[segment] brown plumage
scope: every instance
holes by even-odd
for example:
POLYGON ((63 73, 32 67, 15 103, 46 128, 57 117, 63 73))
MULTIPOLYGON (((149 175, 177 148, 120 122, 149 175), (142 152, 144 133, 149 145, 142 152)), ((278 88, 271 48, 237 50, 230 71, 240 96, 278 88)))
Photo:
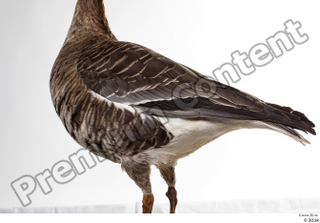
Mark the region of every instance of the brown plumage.
POLYGON ((216 82, 185 66, 175 62, 145 47, 132 43, 118 41, 110 30, 106 17, 102 0, 78 0, 72 23, 66 39, 53 67, 50 80, 50 90, 55 109, 69 134, 81 145, 97 155, 121 164, 122 167, 141 189, 143 193, 143 212, 148 213, 152 212, 153 198, 150 180, 150 165, 156 165, 160 171, 169 188, 167 194, 170 201, 170 212, 174 213, 177 202, 175 186, 175 178, 174 169, 177 160, 195 151, 205 144, 226 133, 241 128, 261 128, 272 129, 285 134, 302 143, 308 143, 295 129, 316 134, 313 128, 314 124, 307 119, 305 115, 290 108, 263 102, 259 99, 229 86, 216 82))

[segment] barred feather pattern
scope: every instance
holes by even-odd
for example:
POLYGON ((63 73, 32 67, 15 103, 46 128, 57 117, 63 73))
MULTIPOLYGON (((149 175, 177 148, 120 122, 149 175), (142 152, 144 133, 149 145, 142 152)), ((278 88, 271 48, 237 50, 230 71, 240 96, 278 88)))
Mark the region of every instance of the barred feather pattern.
POLYGON ((304 141, 303 137, 293 129, 297 129, 315 134, 314 125, 305 115, 290 108, 268 103, 246 93, 214 81, 195 71, 145 47, 132 43, 118 41, 111 32, 104 14, 104 8, 101 0, 79 0, 76 9, 73 21, 65 42, 53 67, 50 80, 50 89, 52 98, 56 111, 68 132, 79 144, 97 154, 116 162, 120 162, 122 155, 133 156, 146 150, 160 148, 170 143, 174 135, 159 118, 169 118, 225 120, 250 120, 263 122, 272 129, 279 130, 296 139, 304 141))
MULTIPOLYGON (((50 87, 52 98, 56 111, 69 134, 81 145, 97 155, 101 156, 114 162, 120 163, 120 156, 132 156, 147 149, 158 148, 168 143, 173 137, 171 133, 165 129, 162 123, 154 117, 137 111, 136 109, 107 100, 96 93, 88 89, 82 80, 78 71, 76 64, 79 58, 79 45, 76 47, 67 43, 54 64, 50 81, 50 87), (65 58, 65 52, 68 52, 68 59, 65 58)), ((82 45, 88 45, 88 42, 82 45)))
POLYGON ((50 92, 55 109, 67 131, 80 145, 97 155, 121 164, 122 169, 127 172, 144 193, 143 202, 143 211, 151 213, 153 201, 150 178, 150 165, 156 165, 170 188, 167 194, 170 201, 170 212, 174 213, 177 200, 176 196, 174 167, 177 160, 192 153, 204 145, 229 132, 243 128, 256 128, 271 129, 291 137, 301 143, 309 143, 295 129, 315 134, 314 125, 304 114, 287 107, 267 103, 251 95, 213 80, 148 48, 132 43, 118 41, 111 31, 105 15, 103 0, 78 0, 70 29, 62 48, 53 66, 50 78, 50 92))
POLYGON ((147 113, 151 110, 153 114, 158 116, 188 118, 211 118, 253 120, 257 120, 266 122, 277 123, 302 130, 310 132, 314 135, 313 124, 302 113, 295 111, 288 107, 284 107, 264 102, 255 97, 231 87, 214 81, 187 67, 173 61, 149 49, 136 44, 110 40, 102 41, 93 44, 85 50, 79 60, 78 66, 78 70, 82 79, 87 87, 98 94, 111 101, 131 106, 147 113), (189 105, 188 101, 196 102, 189 105))

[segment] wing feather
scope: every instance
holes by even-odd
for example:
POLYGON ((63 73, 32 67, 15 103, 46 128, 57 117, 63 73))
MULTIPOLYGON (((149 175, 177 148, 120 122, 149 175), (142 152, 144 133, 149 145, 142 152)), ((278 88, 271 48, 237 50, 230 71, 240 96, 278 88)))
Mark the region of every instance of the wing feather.
POLYGON ((255 97, 231 87, 214 81, 187 67, 173 61, 149 49, 133 43, 114 41, 98 41, 87 48, 79 59, 78 68, 81 77, 87 88, 97 93, 111 101, 128 105, 139 109, 143 111, 147 111, 155 107, 161 110, 158 115, 163 114, 172 117, 195 118, 214 118, 235 119, 256 120, 284 125, 314 134, 314 124, 305 117, 304 114, 295 111, 290 108, 266 103, 255 97))

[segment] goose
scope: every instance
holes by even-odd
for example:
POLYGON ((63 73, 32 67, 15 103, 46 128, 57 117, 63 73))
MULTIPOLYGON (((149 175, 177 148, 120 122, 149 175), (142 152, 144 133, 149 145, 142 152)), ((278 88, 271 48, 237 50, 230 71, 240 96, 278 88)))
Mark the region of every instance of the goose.
POLYGON ((120 164, 122 168, 143 192, 142 207, 143 213, 152 213, 154 200, 150 179, 151 164, 157 167, 168 186, 167 196, 170 203, 170 213, 175 213, 177 202, 175 168, 178 159, 185 157, 199 149, 204 145, 229 132, 240 129, 251 128, 270 129, 288 136, 303 144, 309 143, 297 130, 315 135, 314 125, 304 114, 293 109, 265 102, 249 94, 218 82, 184 65, 178 63, 150 49, 134 43, 119 41, 111 31, 105 13, 103 0, 78 0, 70 28, 62 48, 53 65, 50 78, 50 93, 55 110, 67 131, 76 142, 96 155, 120 164))

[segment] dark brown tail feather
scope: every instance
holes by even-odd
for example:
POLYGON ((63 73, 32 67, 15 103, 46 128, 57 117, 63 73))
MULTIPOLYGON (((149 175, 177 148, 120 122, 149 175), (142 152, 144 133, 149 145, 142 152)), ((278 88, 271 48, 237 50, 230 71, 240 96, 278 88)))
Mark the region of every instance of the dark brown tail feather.
POLYGON ((314 129, 313 129, 315 126, 315 124, 308 119, 303 113, 296 111, 295 111, 289 107, 280 106, 275 104, 267 103, 267 105, 268 105, 279 110, 285 114, 289 117, 291 122, 282 123, 288 126, 305 132, 306 133, 308 132, 314 135, 316 135, 316 133, 314 129))

